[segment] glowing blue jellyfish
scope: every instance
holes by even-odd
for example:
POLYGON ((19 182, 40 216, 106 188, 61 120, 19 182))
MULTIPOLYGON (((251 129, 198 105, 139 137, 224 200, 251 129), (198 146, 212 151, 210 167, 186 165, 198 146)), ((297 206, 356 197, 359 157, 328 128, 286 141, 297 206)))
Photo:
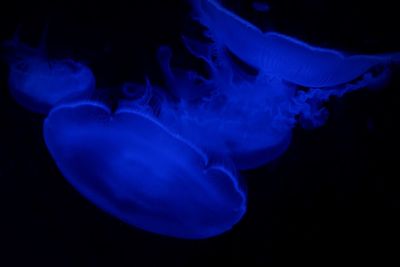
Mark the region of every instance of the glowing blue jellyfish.
POLYGON ((375 67, 384 67, 394 61, 399 61, 399 54, 373 55, 346 55, 334 50, 314 47, 301 41, 276 32, 268 32, 264 33, 253 25, 225 9, 214 0, 192 0, 195 10, 195 18, 208 29, 208 34, 218 48, 226 47, 231 52, 248 64, 260 70, 264 75, 268 75, 306 87, 329 87, 344 84, 361 77, 375 67))
MULTIPOLYGON (((233 169, 229 164, 212 160, 195 146, 173 133, 161 124, 145 109, 135 109, 143 104, 127 104, 113 112, 108 107, 96 103, 80 103, 59 105, 49 113, 44 125, 44 137, 49 150, 62 173, 75 188, 96 205, 127 223, 145 230, 174 237, 195 239, 211 237, 231 229, 233 225, 241 219, 246 210, 246 196, 233 169)), ((134 85, 128 84, 124 90, 134 85)), ((142 97, 136 100, 144 101, 142 97)))
POLYGON ((193 1, 196 19, 207 28, 208 43, 184 38, 184 43, 191 53, 202 60, 207 64, 209 72, 206 77, 195 72, 171 67, 171 51, 163 46, 159 52, 159 58, 170 89, 177 99, 175 102, 165 102, 167 106, 161 109, 160 119, 179 133, 206 150, 225 155, 233 159, 239 169, 255 168, 269 162, 283 153, 290 143, 292 130, 298 121, 305 127, 317 127, 323 124, 328 114, 322 104, 332 96, 341 96, 345 93, 369 86, 378 86, 386 80, 390 73, 388 66, 399 59, 397 55, 367 56, 363 55, 345 56, 334 50, 316 48, 294 39, 277 33, 263 33, 251 24, 238 17, 211 0, 193 1))
POLYGON ((95 85, 95 79, 90 69, 86 66, 80 63, 70 59, 52 59, 48 58, 42 47, 35 49, 23 44, 16 37, 14 40, 4 43, 3 47, 8 50, 7 55, 9 63, 9 86, 11 93, 19 104, 32 111, 40 113, 46 113, 57 104, 66 100, 85 97, 90 95, 95 85))

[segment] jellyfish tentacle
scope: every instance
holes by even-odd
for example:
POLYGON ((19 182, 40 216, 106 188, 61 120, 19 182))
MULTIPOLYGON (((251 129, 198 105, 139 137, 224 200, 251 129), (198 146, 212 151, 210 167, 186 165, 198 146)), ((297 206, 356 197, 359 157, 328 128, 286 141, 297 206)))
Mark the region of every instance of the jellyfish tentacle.
POLYGON ((158 51, 158 57, 162 71, 166 80, 168 87, 172 92, 173 95, 182 101, 190 101, 195 100, 200 98, 208 93, 207 87, 203 85, 207 83, 206 79, 199 74, 195 71, 191 70, 187 70, 179 68, 172 68, 171 65, 172 52, 171 48, 165 46, 161 46, 158 51), (200 85, 196 84, 199 83, 200 85))

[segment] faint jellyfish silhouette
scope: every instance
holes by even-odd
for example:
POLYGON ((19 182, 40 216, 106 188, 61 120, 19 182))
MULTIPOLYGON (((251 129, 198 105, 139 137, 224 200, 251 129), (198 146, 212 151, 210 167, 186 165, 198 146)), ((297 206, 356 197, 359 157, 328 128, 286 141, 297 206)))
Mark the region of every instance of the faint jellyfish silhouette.
POLYGON ((323 125, 328 115, 322 104, 332 96, 341 96, 345 93, 369 86, 378 86, 384 83, 390 75, 390 64, 398 61, 398 54, 390 54, 374 56, 361 55, 345 56, 337 51, 313 47, 290 37, 277 33, 263 33, 253 25, 233 14, 214 1, 208 0, 194 0, 195 19, 208 29, 206 33, 211 42, 201 42, 184 38, 185 45, 192 54, 206 62, 209 73, 207 78, 195 72, 173 68, 170 63, 171 51, 163 46, 159 51, 159 59, 168 84, 178 100, 174 102, 166 102, 169 107, 162 108, 161 120, 167 125, 171 125, 178 132, 207 151, 219 152, 232 158, 239 169, 248 169, 260 166, 279 156, 287 149, 291 139, 291 130, 299 120, 304 127, 317 127, 323 125))
MULTIPOLYGON (((195 146, 162 125, 142 102, 147 102, 148 93, 144 93, 144 97, 132 97, 136 100, 126 102, 122 107, 113 112, 106 106, 93 102, 79 102, 57 106, 49 114, 44 124, 44 137, 49 150, 59 168, 68 181, 83 195, 102 209, 129 224, 151 232, 174 237, 193 239, 212 237, 229 230, 241 219, 246 209, 246 196, 243 186, 236 175, 232 166, 222 160, 214 161, 195 146)), ((124 90, 129 92, 134 84, 126 84, 124 90)))
POLYGON ((45 42, 46 30, 42 38, 41 45, 37 48, 33 48, 20 42, 18 32, 11 41, 4 42, 3 45, 9 65, 9 78, 8 82, 10 91, 15 100, 24 107, 34 112, 41 113, 46 113, 57 104, 68 99, 79 98, 89 96, 94 89, 95 85, 95 79, 90 69, 83 64, 71 59, 52 59, 47 56, 45 46, 45 42))
POLYGON ((270 8, 268 4, 264 2, 258 1, 256 1, 252 3, 252 5, 253 9, 259 12, 268 12, 270 8))

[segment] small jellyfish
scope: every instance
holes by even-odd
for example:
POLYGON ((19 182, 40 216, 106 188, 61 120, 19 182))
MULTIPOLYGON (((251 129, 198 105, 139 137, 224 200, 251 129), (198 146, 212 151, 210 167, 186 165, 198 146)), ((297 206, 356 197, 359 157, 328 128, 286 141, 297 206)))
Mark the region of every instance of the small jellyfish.
MULTIPOLYGON (((100 208, 131 225, 151 232, 174 237, 192 239, 208 238, 230 230, 244 215, 246 208, 246 195, 242 184, 236 175, 232 166, 223 160, 212 159, 198 148, 165 127, 146 109, 137 109, 138 105, 125 105, 113 112, 106 106, 93 102, 78 102, 56 106, 49 114, 44 123, 44 135, 47 146, 56 163, 64 176, 78 191, 100 208)), ((126 83, 124 90, 132 93, 129 88, 136 85, 126 83)), ((145 101, 146 96, 139 101, 145 101)))
POLYGON ((50 59, 46 54, 44 50, 43 45, 38 48, 32 48, 20 42, 18 36, 12 40, 4 43, 2 48, 6 51, 6 55, 9 65, 9 77, 8 81, 10 91, 15 100, 24 107, 34 112, 46 114, 52 107, 61 102, 71 99, 84 97, 90 95, 95 86, 95 80, 91 70, 82 63, 69 59, 50 59))

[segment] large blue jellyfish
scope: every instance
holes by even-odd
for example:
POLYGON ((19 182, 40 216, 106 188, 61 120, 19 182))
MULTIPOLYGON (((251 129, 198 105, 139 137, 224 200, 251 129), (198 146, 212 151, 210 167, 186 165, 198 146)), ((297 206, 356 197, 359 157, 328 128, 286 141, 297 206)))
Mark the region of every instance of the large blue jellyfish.
POLYGON ((246 196, 243 186, 235 174, 234 169, 228 162, 215 159, 205 154, 195 146, 162 125, 143 103, 149 94, 136 101, 124 104, 114 112, 104 105, 93 102, 81 102, 59 105, 50 112, 44 124, 44 137, 49 150, 62 173, 78 191, 101 208, 129 224, 145 230, 174 237, 194 239, 215 236, 228 230, 241 219, 246 209, 246 196))
POLYGON ((292 129, 299 120, 305 127, 317 127, 324 123, 327 113, 322 104, 332 96, 341 96, 345 93, 366 87, 376 87, 386 81, 390 73, 389 65, 399 60, 398 54, 374 55, 346 55, 334 50, 318 48, 282 34, 271 32, 264 33, 254 26, 224 8, 217 1, 207 0, 192 0, 195 19, 207 28, 208 43, 184 38, 184 43, 191 53, 205 62, 208 67, 208 77, 195 72, 171 67, 171 51, 163 46, 159 52, 159 58, 169 87, 177 99, 173 102, 167 102, 168 107, 161 108, 161 120, 181 134, 207 151, 223 154, 233 159, 239 169, 255 168, 270 161, 283 153, 290 143, 292 129))
POLYGON ((95 82, 94 76, 89 68, 81 63, 70 59, 50 59, 46 54, 42 46, 36 49, 28 46, 20 42, 18 36, 12 40, 3 43, 3 49, 6 50, 6 56, 9 63, 9 84, 10 92, 19 104, 28 109, 34 112, 41 113, 46 113, 57 104, 65 100, 89 96, 94 88, 95 82))

